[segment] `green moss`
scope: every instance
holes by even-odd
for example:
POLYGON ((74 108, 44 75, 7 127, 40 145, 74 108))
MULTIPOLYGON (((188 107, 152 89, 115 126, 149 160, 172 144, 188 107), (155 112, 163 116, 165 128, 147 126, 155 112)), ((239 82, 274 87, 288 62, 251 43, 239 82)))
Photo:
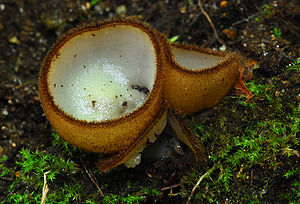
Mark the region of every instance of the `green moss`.
POLYGON ((55 193, 51 193, 47 196, 46 203, 54 203, 52 204, 59 203, 70 203, 73 201, 79 201, 85 198, 85 195, 86 193, 83 187, 80 183, 73 181, 75 182, 69 183, 65 183, 63 187, 59 190, 57 188, 55 193))
POLYGON ((53 129, 52 133, 52 137, 54 138, 52 142, 52 146, 54 146, 60 150, 63 155, 67 155, 71 157, 73 156, 73 153, 78 151, 78 149, 76 147, 69 144, 61 138, 60 137, 53 129))
POLYGON ((272 13, 271 7, 269 5, 265 4, 261 7, 263 9, 262 16, 267 17, 269 17, 272 13))
POLYGON ((8 158, 6 155, 2 155, 0 159, 0 177, 11 177, 13 173, 13 171, 5 166, 4 163, 8 158))
POLYGON ((278 38, 282 37, 281 36, 281 32, 280 28, 275 27, 274 30, 274 35, 278 38))
POLYGON ((172 43, 177 41, 179 37, 179 35, 177 35, 172 37, 169 39, 169 43, 170 41, 172 43))
POLYGON ((41 199, 41 194, 35 194, 34 191, 30 192, 25 191, 23 194, 19 192, 15 193, 11 195, 5 200, 0 203, 16 203, 16 204, 20 203, 24 203, 28 204, 33 203, 39 203, 41 199))
POLYGON ((101 1, 99 0, 93 0, 91 1, 90 2, 90 7, 92 7, 101 1))
POLYGON ((102 199, 102 203, 107 204, 124 203, 129 204, 138 203, 142 202, 145 198, 145 196, 133 195, 122 196, 118 195, 105 195, 103 201, 102 199))
POLYGON ((31 151, 27 149, 22 149, 19 153, 19 161, 16 162, 17 166, 17 173, 9 168, 5 167, 4 163, 8 157, 4 156, 0 159, 0 169, 1 177, 5 177, 11 180, 6 192, 0 203, 40 203, 42 195, 42 191, 44 183, 44 176, 46 172, 46 178, 49 189, 46 199, 46 203, 71 203, 75 201, 79 202, 94 203, 122 203, 143 203, 146 199, 150 198, 153 202, 158 200, 160 195, 160 191, 152 187, 144 186, 137 180, 125 176, 122 169, 114 171, 117 176, 112 176, 100 174, 98 170, 94 170, 94 174, 97 180, 101 181, 101 188, 108 192, 101 196, 97 189, 91 192, 84 188, 83 179, 82 173, 86 176, 85 172, 78 169, 76 164, 67 157, 74 154, 77 150, 68 145, 62 140, 55 135, 53 144, 58 145, 53 147, 60 151, 58 155, 54 155, 50 154, 45 151, 31 151), (119 193, 120 186, 125 186, 129 192, 119 193), (62 154, 66 155, 63 158, 62 154), (24 190, 19 191, 20 188, 24 190))
MULTIPOLYGON (((72 200, 78 200, 82 198, 84 194, 83 188, 73 176, 76 174, 77 169, 75 164, 71 161, 67 160, 61 156, 57 156, 38 151, 39 150, 33 151, 35 152, 23 148, 20 152, 20 161, 15 162, 20 170, 17 172, 8 188, 7 194, 7 198, 2 202, 7 203, 39 203, 41 199, 42 191, 44 183, 44 175, 47 174, 47 180, 50 187, 51 191, 47 196, 47 203, 56 203, 60 202, 64 203, 68 203, 72 200), (23 192, 9 193, 10 192, 15 192, 21 185, 26 187, 23 192), (55 184, 63 182, 63 188, 55 188, 55 184), (64 178, 62 182, 60 179, 64 178)), ((5 168, 7 172, 12 171, 5 168)))
POLYGON ((125 203, 123 204, 143 203, 143 201, 145 201, 147 197, 152 197, 153 203, 156 199, 155 198, 159 199, 160 192, 156 189, 150 190, 150 188, 146 187, 139 191, 131 194, 123 195, 118 195, 114 194, 104 195, 104 197, 102 201, 102 203, 106 204, 125 203))
MULTIPOLYGON (((209 162, 199 170, 192 169, 182 180, 183 185, 182 196, 187 198, 198 178, 214 166, 214 169, 209 178, 202 181, 193 198, 195 202, 205 203, 208 202, 245 202, 260 203, 265 201, 274 202, 280 201, 284 202, 297 203, 299 199, 299 167, 295 167, 298 153, 299 139, 297 136, 299 129, 299 103, 291 100, 285 100, 288 95, 298 94, 292 85, 290 89, 285 87, 278 79, 274 78, 267 81, 251 81, 245 84, 254 95, 250 103, 243 97, 227 96, 217 107, 217 113, 208 118, 200 116, 198 119, 194 117, 192 122, 195 132, 204 143, 206 150, 209 154, 209 162), (284 183, 275 183, 282 180, 277 177, 285 178, 284 183), (275 97, 275 92, 284 93, 275 97), (277 190, 281 185, 285 185, 282 190, 277 190), (278 191, 283 193, 279 196, 278 191), (280 91, 285 88, 285 92, 280 91)), ((292 71, 287 68, 287 72, 282 74, 284 78, 288 78, 298 69, 294 62, 292 71)))
POLYGON ((299 73, 300 71, 300 57, 299 57, 294 61, 292 62, 287 66, 288 70, 293 71, 293 70, 299 73))
POLYGON ((29 186, 36 189, 43 187, 43 178, 45 173, 48 172, 47 178, 52 182, 56 178, 57 174, 72 174, 76 172, 76 169, 74 163, 65 159, 65 158, 42 153, 37 150, 34 153, 26 149, 23 149, 20 151, 21 161, 16 163, 21 167, 20 174, 20 179, 29 186))

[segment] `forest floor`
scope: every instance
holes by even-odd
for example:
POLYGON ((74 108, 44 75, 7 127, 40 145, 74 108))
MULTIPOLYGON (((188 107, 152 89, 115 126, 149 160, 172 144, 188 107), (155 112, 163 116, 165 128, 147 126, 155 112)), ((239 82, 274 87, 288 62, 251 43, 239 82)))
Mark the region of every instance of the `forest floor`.
MULTIPOLYGON (((28 0, 0 0, 0 156, 0 203, 39 203, 42 198, 43 187, 46 180, 49 191, 45 197, 47 203, 185 203, 191 197, 191 203, 205 203, 209 202, 232 203, 260 202, 273 203, 299 203, 300 180, 299 149, 300 51, 300 6, 298 0, 242 0, 221 1, 217 0, 202 0, 203 7, 211 19, 220 38, 224 41, 225 45, 218 41, 211 26, 201 11, 196 0, 177 1, 173 0, 156 1, 140 0, 96 0, 88 1, 54 0, 50 1, 28 0), (200 166, 189 160, 171 159, 151 161, 144 161, 137 167, 131 170, 121 166, 105 174, 99 172, 95 164, 98 156, 75 148, 65 143, 54 133, 41 108, 37 84, 41 62, 53 43, 64 33, 78 25, 121 16, 133 16, 146 22, 166 35, 169 39, 210 48, 240 52, 243 57, 244 83, 253 95, 248 101, 249 93, 244 94, 235 89, 225 97, 223 101, 215 107, 186 117, 186 120, 196 135, 203 141, 208 161, 200 166), (203 179, 192 195, 192 189, 203 174, 203 179)), ((189 149, 182 145, 185 153, 190 154, 189 149)))

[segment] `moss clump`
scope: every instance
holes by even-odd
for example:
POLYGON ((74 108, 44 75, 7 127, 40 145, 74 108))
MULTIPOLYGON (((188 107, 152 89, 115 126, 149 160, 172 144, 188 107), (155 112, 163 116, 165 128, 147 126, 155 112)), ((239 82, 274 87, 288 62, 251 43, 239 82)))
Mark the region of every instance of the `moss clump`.
POLYGON ((189 174, 182 179, 182 183, 185 187, 182 191, 182 196, 187 198, 193 186, 199 177, 212 168, 214 169, 210 176, 202 181, 193 199, 198 202, 247 202, 251 201, 286 202, 295 203, 299 202, 299 166, 298 162, 299 154, 298 150, 299 144, 299 137, 297 137, 299 130, 299 117, 300 107, 297 100, 286 100, 286 98, 297 97, 297 91, 296 85, 292 76, 297 73, 297 64, 296 67, 289 68, 280 76, 267 80, 263 79, 250 81, 247 85, 249 89, 254 95, 250 103, 244 97, 227 96, 217 108, 216 112, 210 110, 196 117, 192 118, 194 130, 201 140, 203 140, 209 154, 209 160, 202 170, 192 169, 189 174))
POLYGON ((51 190, 48 195, 46 202, 49 203, 62 202, 67 203, 71 200, 77 200, 81 198, 84 191, 82 186, 75 180, 74 176, 77 171, 76 165, 71 161, 67 160, 61 156, 57 156, 36 150, 35 152, 25 149, 23 149, 19 152, 20 160, 16 162, 18 170, 13 174, 11 170, 1 166, 1 170, 5 170, 5 174, 10 177, 11 181, 12 181, 7 190, 6 194, 7 196, 2 203, 36 203, 40 202, 42 195, 42 191, 44 183, 44 175, 47 174, 47 179, 49 187, 51 190), (57 184, 63 185, 63 188, 55 189, 57 184), (19 188, 25 187, 22 192, 16 190, 19 188), (9 193, 16 191, 16 193, 9 193))

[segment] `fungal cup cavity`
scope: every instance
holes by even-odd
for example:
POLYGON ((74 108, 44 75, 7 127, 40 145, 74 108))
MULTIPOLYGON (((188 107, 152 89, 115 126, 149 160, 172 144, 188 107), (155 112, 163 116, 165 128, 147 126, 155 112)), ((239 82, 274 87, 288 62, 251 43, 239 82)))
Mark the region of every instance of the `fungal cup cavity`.
POLYGON ((119 27, 110 27, 99 30, 83 32, 79 35, 74 37, 62 46, 59 51, 60 57, 52 61, 51 71, 49 74, 49 89, 58 107, 68 114, 80 120, 93 121, 104 121, 118 118, 131 112, 139 107, 145 102, 147 95, 133 88, 134 86, 143 87, 151 91, 154 83, 155 75, 155 51, 149 37, 138 29, 130 26, 121 26, 119 27), (136 37, 132 38, 133 34, 136 37))
POLYGON ((185 67, 192 70, 199 70, 215 66, 219 63, 224 59, 224 57, 210 54, 206 53, 193 51, 185 49, 175 48, 177 47, 172 47, 172 51, 174 55, 176 62, 183 67, 185 67))
POLYGON ((116 70, 113 72, 107 71, 100 68, 88 68, 88 71, 83 71, 73 78, 71 85, 67 87, 71 90, 66 90, 66 96, 68 95, 69 100, 60 102, 59 104, 63 104, 66 112, 70 113, 75 117, 82 120, 91 121, 103 121, 120 117, 129 113, 136 109, 145 102, 147 95, 144 93, 132 88, 131 83, 127 77, 122 73, 117 71, 119 69, 110 65, 103 66, 107 69, 116 70))

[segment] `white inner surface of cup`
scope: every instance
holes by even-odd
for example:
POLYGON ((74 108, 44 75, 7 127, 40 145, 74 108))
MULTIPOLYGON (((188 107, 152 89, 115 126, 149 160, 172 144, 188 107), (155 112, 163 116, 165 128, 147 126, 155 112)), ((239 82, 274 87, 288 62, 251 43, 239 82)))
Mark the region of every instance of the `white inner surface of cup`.
POLYGON ((215 66, 219 63, 224 59, 224 57, 213 55, 211 55, 204 53, 193 51, 188 50, 180 48, 172 47, 172 51, 178 64, 179 64, 184 67, 188 68, 192 70, 199 70, 210 67, 215 66))
POLYGON ((145 90, 152 90, 155 78, 156 68, 156 61, 155 50, 151 41, 148 35, 139 29, 131 26, 116 26, 94 31, 88 31, 74 37, 62 46, 59 51, 58 57, 52 61, 48 79, 48 87, 57 105, 65 112, 80 120, 93 121, 103 121, 113 119, 127 114, 133 111, 143 104, 147 98, 147 94, 145 90))

